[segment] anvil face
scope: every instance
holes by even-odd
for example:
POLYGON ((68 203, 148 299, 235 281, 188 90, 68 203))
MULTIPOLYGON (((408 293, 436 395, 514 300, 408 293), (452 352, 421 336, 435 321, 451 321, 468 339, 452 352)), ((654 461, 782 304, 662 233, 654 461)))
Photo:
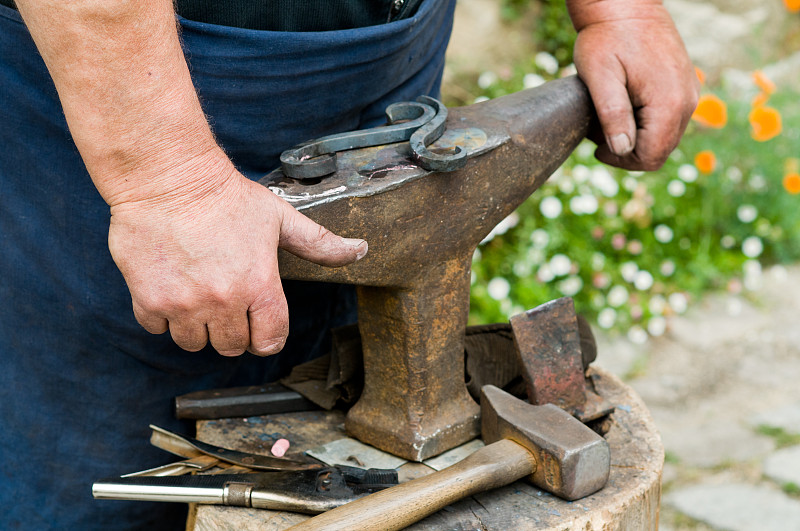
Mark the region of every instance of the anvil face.
POLYGON ((369 252, 361 261, 339 268, 326 268, 280 252, 280 270, 283 278, 338 282, 359 285, 359 326, 364 350, 365 384, 361 399, 348 414, 346 428, 363 441, 407 459, 420 461, 472 439, 479 434, 479 408, 467 393, 464 381, 464 334, 468 314, 471 256, 478 243, 556 170, 586 134, 594 116, 587 90, 577 78, 568 78, 488 102, 451 110, 445 134, 430 150, 447 150, 457 145, 469 150, 467 166, 452 172, 429 172, 415 165, 405 142, 338 153, 338 172, 311 184, 292 181, 276 170, 260 181, 315 221, 342 236, 364 238, 369 244, 369 252))
MULTIPOLYGON (((261 179, 260 183, 301 211, 314 208, 323 203, 351 198, 378 195, 433 173, 414 163, 408 142, 343 151, 337 154, 337 171, 330 175, 307 182, 301 181, 287 177, 279 168, 261 179)), ((508 136, 501 131, 486 132, 482 129, 459 123, 460 127, 446 130, 434 146, 437 151, 449 151, 458 146, 468 151, 468 157, 472 158, 491 150, 508 141, 508 136)))

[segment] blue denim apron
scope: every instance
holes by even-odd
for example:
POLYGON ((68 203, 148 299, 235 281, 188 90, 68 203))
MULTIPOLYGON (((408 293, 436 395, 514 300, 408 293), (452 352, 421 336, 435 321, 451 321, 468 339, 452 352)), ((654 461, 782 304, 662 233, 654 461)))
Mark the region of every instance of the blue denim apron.
MULTIPOLYGON (((108 208, 93 187, 67 129, 54 86, 17 12, 0 6, 0 246, 0 485, 0 529, 70 530, 113 529, 182 529, 185 506, 92 500, 92 481, 169 462, 169 455, 148 445, 149 423, 183 431, 191 428, 172 419, 172 397, 198 389, 263 383, 285 374, 291 366, 324 353, 329 346, 328 328, 354 320, 354 295, 349 287, 308 283, 285 283, 291 319, 289 342, 281 355, 265 359, 247 355, 233 359, 220 357, 210 349, 188 354, 175 346, 168 335, 150 336, 134 320, 128 290, 107 249, 108 208)), ((257 178, 277 166, 279 152, 305 140, 334 132, 380 125, 387 104, 438 92, 455 1, 426 0, 414 17, 380 26, 318 33, 292 33, 246 30, 181 20, 183 42, 192 75, 216 136, 239 169, 250 178, 257 178)))

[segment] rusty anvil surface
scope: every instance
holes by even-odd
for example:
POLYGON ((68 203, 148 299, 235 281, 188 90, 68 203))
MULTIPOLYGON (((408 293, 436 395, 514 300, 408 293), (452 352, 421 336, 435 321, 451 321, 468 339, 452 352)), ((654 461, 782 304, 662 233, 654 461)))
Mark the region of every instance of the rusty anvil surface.
POLYGON ((360 261, 338 269, 319 266, 280 251, 280 269, 282 278, 352 284, 357 285, 359 326, 363 344, 365 383, 362 395, 346 416, 346 429, 350 434, 367 443, 407 459, 420 462, 480 435, 479 407, 469 396, 464 381, 464 337, 468 314, 472 252, 493 227, 514 210, 556 170, 588 132, 594 113, 586 87, 574 76, 483 103, 450 110, 445 134, 431 148, 445 149, 457 145, 470 151, 466 167, 449 173, 428 172, 413 163, 407 142, 338 153, 338 172, 311 184, 296 182, 276 170, 259 181, 303 213, 339 235, 367 239, 370 252, 360 261))

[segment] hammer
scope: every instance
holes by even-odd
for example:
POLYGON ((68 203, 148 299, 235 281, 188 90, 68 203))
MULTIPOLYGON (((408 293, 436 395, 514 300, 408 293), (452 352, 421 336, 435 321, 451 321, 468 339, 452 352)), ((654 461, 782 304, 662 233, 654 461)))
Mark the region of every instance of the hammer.
POLYGON ((596 492, 606 484, 610 469, 610 446, 601 436, 555 405, 531 405, 491 385, 481 388, 482 436, 487 445, 461 461, 443 470, 370 495, 321 514, 295 526, 290 530, 338 531, 349 529, 363 531, 388 531, 402 529, 460 499, 487 490, 504 486, 525 477, 536 486, 568 500, 575 500, 596 492))

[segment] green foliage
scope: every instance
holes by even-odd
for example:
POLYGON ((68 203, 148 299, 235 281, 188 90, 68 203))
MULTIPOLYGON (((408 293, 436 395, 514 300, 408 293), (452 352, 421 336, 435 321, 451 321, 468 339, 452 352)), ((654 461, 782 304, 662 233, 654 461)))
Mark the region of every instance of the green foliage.
POLYGON ((573 51, 576 35, 567 11, 566 4, 563 0, 539 0, 539 14, 534 32, 535 39, 539 46, 540 50, 547 52, 554 56, 563 67, 572 63, 573 51))
POLYGON ((510 21, 514 21, 520 18, 525 12, 529 10, 533 0, 503 0, 500 8, 502 17, 506 20, 510 21))
POLYGON ((505 20, 516 21, 529 12, 535 12, 535 22, 533 36, 539 50, 547 52, 556 58, 562 67, 572 63, 572 52, 576 36, 564 0, 503 0, 501 7, 501 15, 505 20))
MULTIPOLYGON (((471 321, 475 323, 505 321, 509 316, 565 295, 574 297, 577 309, 608 330, 627 333, 636 342, 663 333, 668 315, 684 312, 688 301, 708 290, 721 289, 743 293, 758 286, 763 264, 786 263, 800 259, 800 195, 789 194, 782 185, 784 175, 800 153, 798 129, 786 126, 782 135, 766 142, 756 142, 750 137, 749 98, 733 98, 720 89, 718 94, 727 102, 728 124, 720 129, 707 129, 692 122, 682 142, 660 171, 649 173, 629 172, 605 166, 593 158, 594 145, 587 141, 580 145, 558 172, 479 247, 473 266, 471 321), (717 165, 709 174, 700 173, 694 163, 695 156, 706 149, 715 153, 717 165)), ((796 95, 777 92, 768 103, 781 111, 784 124, 800 124, 800 109, 796 95)), ((485 84, 484 93, 489 98, 520 90, 529 78, 517 71, 512 78, 485 84)), ((533 74, 547 75, 534 67, 533 74)))
POLYGON ((766 425, 762 425, 757 428, 757 432, 773 439, 777 448, 784 448, 789 446, 800 445, 800 434, 790 433, 779 427, 775 427, 766 425))
POLYGON ((786 482, 781 487, 784 493, 794 496, 800 496, 800 486, 795 483, 791 482, 786 482))

